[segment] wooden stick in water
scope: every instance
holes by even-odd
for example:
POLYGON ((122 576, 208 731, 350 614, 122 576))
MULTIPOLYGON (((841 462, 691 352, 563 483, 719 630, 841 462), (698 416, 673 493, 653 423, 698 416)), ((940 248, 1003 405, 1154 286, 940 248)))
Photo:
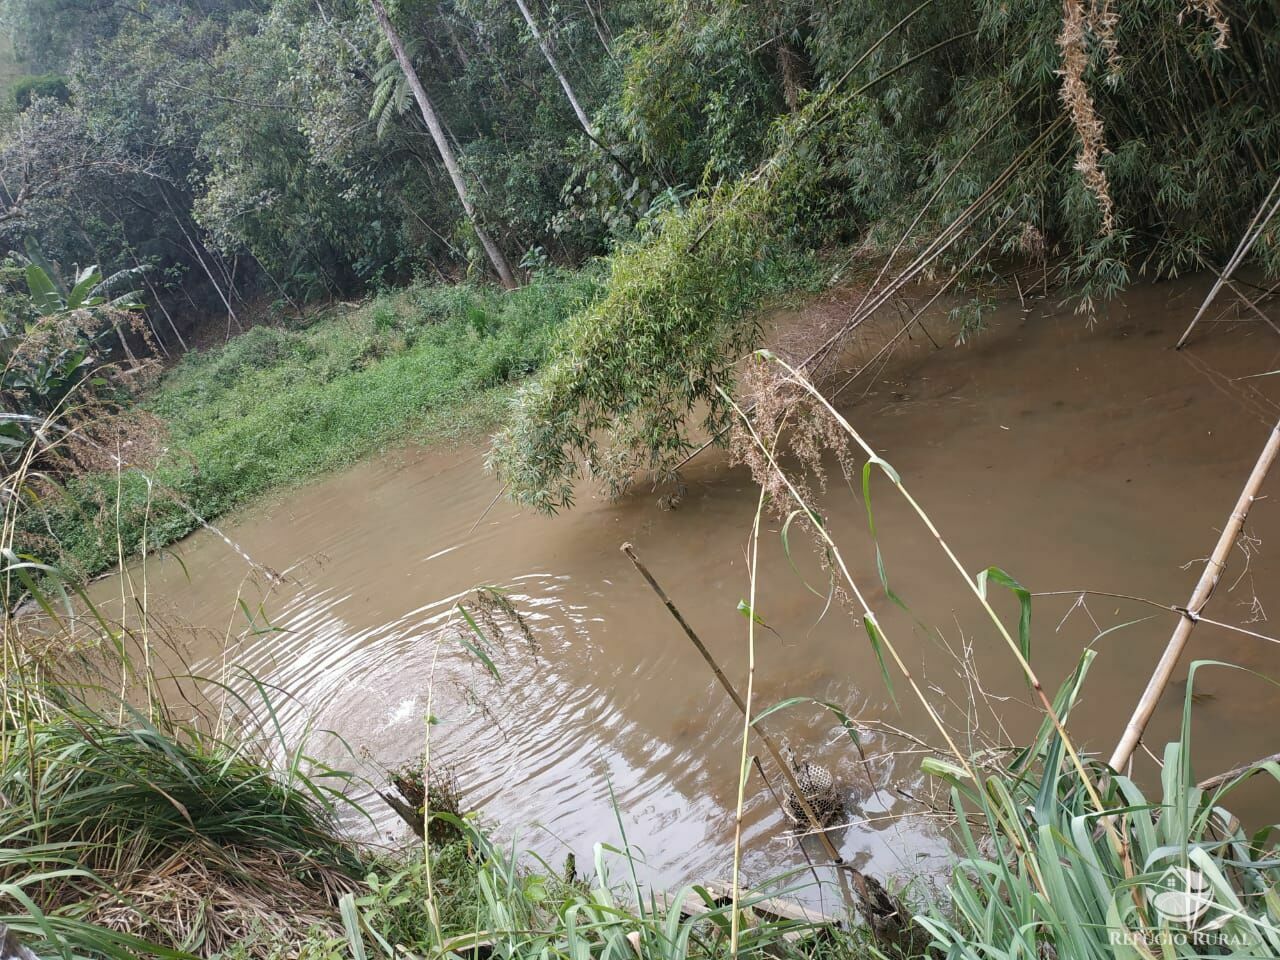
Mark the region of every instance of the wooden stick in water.
MULTIPOLYGON (((854 896, 863 915, 875 936, 881 942, 903 950, 910 945, 914 935, 910 914, 898 898, 890 894, 879 881, 843 860, 799 785, 790 764, 784 759, 776 743, 758 723, 752 722, 752 726, 783 776, 830 861, 836 869, 839 888, 846 904, 852 906, 854 896)), ((622 544, 621 548, 667 609, 713 672, 725 692, 743 714, 747 715, 746 703, 705 646, 660 585, 637 556, 630 542, 622 544)))
POLYGON ((1263 765, 1268 764, 1280 763, 1280 753, 1276 753, 1233 768, 1225 772, 1199 782, 1196 787, 1201 790, 1213 790, 1232 780, 1261 771, 1263 765))
POLYGON ((1230 278, 1256 241, 1261 236, 1270 220, 1280 211, 1280 198, 1273 206, 1268 207, 1280 186, 1280 177, 1277 180, 1256 212, 1238 246, 1188 326, 1175 345, 1175 349, 1181 350, 1184 345, 1221 288, 1230 282, 1230 278))
MULTIPOLYGON (((620 547, 663 603, 710 668, 722 687, 739 710, 746 716, 747 711, 746 703, 705 646, 659 584, 638 557, 630 543, 626 542, 620 547)), ((844 861, 827 835, 823 826, 801 789, 789 764, 784 759, 773 739, 757 724, 753 723, 753 727, 784 777, 812 828, 821 841, 828 856, 833 863, 839 865, 844 861)))
POLYGON ((1273 428, 1266 444, 1261 452, 1194 590, 1186 606, 1179 610, 1181 617, 1110 760, 1110 766, 1119 772, 1127 765, 1151 718, 1203 609, 1210 598, 1224 570, 1229 553, 1235 544, 1249 511, 1268 472, 1280 451, 1280 421, 1273 428))

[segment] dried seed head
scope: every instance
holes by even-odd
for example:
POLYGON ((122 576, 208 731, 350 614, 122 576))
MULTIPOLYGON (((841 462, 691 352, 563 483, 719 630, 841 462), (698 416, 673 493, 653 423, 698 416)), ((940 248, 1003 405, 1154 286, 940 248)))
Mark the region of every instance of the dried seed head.
MULTIPOLYGON (((847 438, 837 422, 783 368, 766 359, 752 357, 739 383, 742 405, 750 420, 750 428, 741 421, 734 424, 729 446, 731 463, 747 465, 755 482, 763 489, 773 514, 782 518, 814 502, 814 493, 825 491, 832 456, 839 470, 848 480, 857 469, 847 438)), ((797 521, 803 528, 811 523, 807 509, 798 514, 797 521)))
POLYGON ((1107 5, 1087 11, 1083 0, 1064 0, 1063 25, 1058 40, 1063 62, 1060 73, 1063 77, 1061 97, 1081 143, 1075 166, 1098 203, 1101 220, 1101 234, 1110 234, 1114 229, 1114 208, 1106 174, 1100 164, 1102 156, 1107 153, 1103 125, 1097 114, 1094 102, 1085 80, 1085 75, 1089 62, 1088 46, 1090 37, 1096 38, 1108 52, 1109 59, 1113 56, 1116 18, 1107 5))

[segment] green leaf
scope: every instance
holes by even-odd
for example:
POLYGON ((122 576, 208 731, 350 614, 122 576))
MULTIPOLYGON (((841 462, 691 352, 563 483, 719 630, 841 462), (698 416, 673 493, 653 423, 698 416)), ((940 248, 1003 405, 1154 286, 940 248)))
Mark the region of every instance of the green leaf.
POLYGON ((353 894, 347 893, 341 899, 339 905, 343 925, 351 951, 353 960, 368 960, 363 940, 360 931, 360 925, 353 894))
POLYGON ((847 735, 855 747, 861 747, 861 742, 857 732, 856 724, 839 705, 833 702, 802 696, 796 696, 779 701, 756 715, 752 722, 753 726, 774 713, 802 703, 811 703, 821 707, 835 715, 847 735))
POLYGON ((928 775, 938 777, 953 782, 971 783, 968 772, 961 766, 939 757, 925 757, 921 762, 921 770, 928 775))
POLYGON ((478 644, 473 644, 463 635, 458 636, 459 642, 470 652, 480 660, 490 674, 497 680, 501 681, 501 677, 494 663, 484 648, 486 639, 478 624, 462 603, 458 603, 457 608, 478 640, 478 644))
POLYGON ((862 467, 862 490, 869 530, 874 545, 877 573, 882 587, 888 599, 905 612, 911 613, 904 600, 890 587, 887 576, 887 572, 877 534, 871 500, 871 472, 873 465, 878 465, 896 483, 900 482, 897 474, 888 463, 877 457, 872 457, 862 467))
POLYGON ((47 272, 39 266, 33 263, 26 267, 26 279, 29 293, 35 309, 42 315, 48 315, 56 311, 62 304, 61 297, 47 272))
POLYGON ((84 269, 77 274, 76 282, 67 295, 66 304, 66 309, 77 309, 85 305, 91 292, 101 281, 102 277, 96 265, 84 269))
POLYGON ((809 584, 800 572, 793 559, 790 544, 789 533, 791 525, 798 516, 805 516, 818 527, 822 526, 821 519, 815 512, 806 508, 793 510, 786 519, 782 527, 780 536, 785 556, 793 571, 807 590, 816 596, 830 602, 831 596, 831 591, 824 595, 809 584))
POLYGON ((736 609, 745 618, 749 619, 762 626, 767 626, 764 621, 752 608, 746 601, 740 599, 736 609))
POLYGON ((987 598, 987 581, 992 581, 1011 590, 1017 596, 1020 606, 1019 629, 1018 628, 1019 647, 1023 657, 1029 664, 1031 656, 1031 593, 1017 581, 1000 568, 992 566, 979 573, 976 579, 977 587, 981 596, 987 598))
POLYGON ((891 678, 887 669, 883 654, 883 636, 872 614, 868 613, 863 618, 864 625, 879 665, 883 681, 895 706, 898 706, 891 678))

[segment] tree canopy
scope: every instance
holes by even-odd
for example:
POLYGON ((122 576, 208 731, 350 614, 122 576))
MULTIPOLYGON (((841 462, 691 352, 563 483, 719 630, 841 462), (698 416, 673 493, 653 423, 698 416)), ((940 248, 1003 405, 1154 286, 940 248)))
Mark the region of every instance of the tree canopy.
MULTIPOLYGON (((427 278, 492 277, 496 268, 509 286, 535 270, 610 256, 613 285, 565 334, 546 378, 517 406, 507 438, 522 437, 523 451, 501 447, 494 459, 522 498, 548 508, 562 502, 567 474, 544 471, 600 454, 586 438, 600 422, 625 423, 646 405, 705 401, 749 327, 745 277, 768 274, 766 260, 841 245, 879 254, 915 252, 944 237, 936 263, 975 271, 1002 257, 1037 257, 1086 298, 1108 295, 1137 276, 1161 277, 1222 262, 1276 178, 1280 144, 1280 19, 1273 3, 1164 0, 1122 8, 1079 0, 729 0, 341 0, 3 0, 3 13, 24 78, 10 83, 11 115, 0 141, 0 254, 36 242, 54 262, 141 270, 158 345, 173 349, 210 317, 232 321, 254 297, 298 305, 427 278), (575 371, 585 364, 660 391, 647 398, 587 392, 575 371), (645 359, 631 345, 648 338, 686 353, 645 359), (565 430, 548 432, 540 417, 554 409, 565 430), (724 236, 719 221, 747 232, 724 236)), ((664 469, 690 441, 666 428, 689 413, 672 407, 632 425, 657 437, 612 459, 664 469)), ((1267 271, 1280 268, 1280 243, 1272 224, 1252 250, 1267 271)))

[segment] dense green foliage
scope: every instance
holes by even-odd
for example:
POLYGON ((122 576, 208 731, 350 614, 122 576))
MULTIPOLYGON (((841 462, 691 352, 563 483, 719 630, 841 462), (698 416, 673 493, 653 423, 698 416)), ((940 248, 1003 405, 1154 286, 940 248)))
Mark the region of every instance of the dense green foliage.
MULTIPOLYGON (((124 1, 95 7, 59 0, 11 0, 4 13, 28 69, 63 71, 69 96, 51 97, 37 80, 23 80, 23 96, 36 95, 0 144, 6 214, 0 218, 0 242, 20 249, 24 238, 34 235, 57 260, 150 266, 154 296, 192 325, 191 306, 216 314, 251 294, 298 299, 355 292, 371 284, 463 272, 480 260, 456 197, 403 85, 365 2, 252 4, 233 0, 192 8, 177 2, 138 8, 124 1)), ((586 141, 545 61, 513 4, 473 2, 405 6, 397 16, 472 180, 479 219, 516 263, 529 250, 534 260, 576 261, 601 249, 603 210, 614 218, 620 189, 599 150, 586 141), (560 202, 589 180, 594 184, 575 201, 560 202), (608 202, 587 210, 600 190, 610 190, 608 202)), ((615 66, 585 9, 547 26, 585 95, 600 93, 615 66)), ((622 30, 631 22, 625 8, 609 11, 611 28, 622 30)))
POLYGON ((167 544, 195 528, 199 518, 212 518, 275 486, 299 482, 327 469, 352 462, 388 444, 415 438, 463 439, 496 422, 515 383, 541 366, 558 322, 593 297, 597 283, 591 271, 567 274, 549 271, 512 294, 468 286, 414 286, 376 298, 358 309, 332 308, 303 328, 257 326, 218 350, 189 355, 169 373, 143 406, 160 421, 172 452, 144 469, 91 473, 68 481, 64 496, 50 498, 24 515, 20 547, 38 557, 65 562, 77 574, 93 573, 116 561, 118 532, 128 554, 141 547, 144 527, 151 547, 167 544))
POLYGON ((226 745, 187 731, 159 728, 140 716, 123 725, 81 707, 41 704, 40 724, 33 731, 8 729, 2 785, 9 802, 3 834, 9 849, 52 844, 58 861, 82 844, 81 866, 88 868, 105 853, 93 844, 118 840, 131 844, 130 856, 142 859, 161 858, 189 844, 206 844, 212 850, 258 845, 305 852, 323 866, 350 871, 358 864, 348 848, 333 839, 333 825, 323 807, 297 785, 264 776, 253 756, 227 754, 226 745), (56 811, 56 819, 41 817, 40 810, 56 811), (103 804, 102 794, 110 793, 114 802, 103 804))
POLYGON ((70 98, 70 92, 65 78, 57 74, 24 75, 13 84, 14 105, 20 110, 28 109, 36 98, 53 99, 64 103, 70 98))
MULTIPOLYGON (((606 293, 564 328, 549 368, 519 396, 508 425, 496 439, 490 462, 518 500, 545 511, 572 503, 573 482, 582 461, 617 494, 644 468, 661 473, 694 447, 684 423, 700 403, 708 407, 703 423, 714 433, 728 422, 728 410, 717 392, 739 354, 754 344, 758 331, 755 312, 764 294, 818 278, 817 266, 788 253, 798 248, 792 239, 807 228, 799 216, 826 197, 831 174, 847 159, 842 151, 805 162, 776 164, 743 186, 723 186, 710 196, 659 216, 642 238, 619 249, 612 258, 606 293)), ((856 184, 837 185, 846 202, 856 207, 856 184)), ((804 122, 786 125, 782 136, 794 136, 791 127, 807 128, 804 122)))
MULTIPOLYGON (((821 2, 632 0, 605 8, 532 8, 537 35, 515 4, 492 0, 399 3, 390 14, 453 148, 473 211, 467 216, 387 39, 361 0, 316 5, 282 0, 258 8, 227 0, 195 10, 166 2, 140 13, 122 0, 84 17, 76 0, 5 0, 18 51, 32 70, 62 70, 67 82, 32 76, 14 93, 27 99, 0 146, 0 242, 16 249, 34 238, 63 260, 143 267, 155 339, 170 346, 206 312, 233 313, 250 294, 289 303, 422 277, 485 272, 478 229, 529 269, 609 255, 607 291, 556 338, 546 373, 519 397, 490 457, 517 500, 550 511, 569 504, 577 476, 588 471, 618 493, 641 471, 670 478, 701 432, 716 434, 726 422, 719 388, 732 386, 735 361, 755 343, 761 296, 809 282, 815 249, 852 244, 877 252, 930 250, 928 266, 980 275, 1005 257, 1038 260, 1085 298, 1108 295, 1139 274, 1162 276, 1222 262, 1275 178, 1280 145, 1280 18, 1265 0, 1188 11, 1167 0, 1107 15, 1076 3, 888 0, 866 7, 821 2)), ((531 372, 546 353, 542 322, 521 319, 503 342, 456 320, 401 352, 391 331, 329 351, 282 331, 257 331, 216 360, 182 364, 154 406, 200 472, 163 476, 202 513, 217 513, 267 487, 349 459, 431 410, 531 372), (392 353, 370 381, 359 368, 392 353), (340 421, 358 422, 356 437, 339 436, 340 421), (474 357, 464 373, 449 358, 474 357)), ((1280 220, 1264 231, 1252 254, 1268 273, 1280 268, 1280 220)), ((161 542, 191 526, 191 515, 178 510, 154 519, 161 542)), ((91 569, 107 557, 82 543, 73 552, 91 569)), ((129 500, 136 508, 144 485, 131 479, 129 500)))
MULTIPOLYGON (((1012 956, 1033 957, 1050 948, 1056 955, 1071 958, 1141 956, 1152 950, 1167 958, 1280 956, 1280 906, 1274 898, 1280 871, 1267 828, 1250 834, 1224 803, 1245 777, 1236 777, 1207 790, 1194 785, 1191 760, 1191 707, 1195 676, 1199 668, 1221 664, 1193 663, 1183 708, 1182 737, 1165 747, 1159 796, 1148 796, 1129 776, 1111 775, 1101 763, 1090 771, 1105 788, 1100 807, 1067 761, 1061 741, 1046 723, 1036 744, 1012 768, 976 782, 954 765, 926 761, 926 767, 948 784, 953 810, 973 815, 979 829, 961 825, 956 834, 964 854, 951 881, 949 910, 923 920, 939 948, 950 956, 970 960, 988 956, 992 944, 1012 956), (1206 883, 1189 923, 1159 908, 1158 893, 1166 888, 1172 869, 1175 894, 1187 889, 1186 870, 1206 883)), ((1064 716, 1072 710, 1094 652, 1090 650, 1057 702, 1064 716)), ((1280 769, 1270 762, 1259 767, 1260 775, 1280 778, 1280 769)))
MULTIPOLYGON (((809 81, 770 137, 746 133, 742 112, 727 106, 714 90, 726 49, 712 39, 741 36, 746 3, 702 11, 681 7, 678 31, 657 35, 636 57, 622 101, 648 157, 690 154, 691 140, 700 144, 706 194, 618 253, 608 295, 569 328, 546 375, 523 393, 491 457, 518 500, 550 511, 570 503, 573 481, 584 468, 617 491, 640 468, 665 479, 678 467, 691 443, 686 421, 700 402, 712 407, 703 425, 713 433, 724 421, 714 388, 731 384, 733 364, 753 338, 744 278, 767 246, 861 237, 884 250, 915 251, 945 237, 929 259, 946 268, 985 252, 972 274, 1005 255, 1042 260, 1085 298, 1112 294, 1140 272, 1163 277, 1225 259, 1280 171, 1280 83, 1272 56, 1280 46, 1280 20, 1269 3, 1245 3, 1223 28, 1210 17, 1185 16, 1179 2, 1154 3, 1084 24, 1077 58, 1081 82, 1069 115, 1063 111, 1060 74, 1071 57, 1059 4, 1037 2, 1009 5, 932 0, 921 6, 887 3, 865 8, 786 6, 780 17, 809 15, 786 36, 802 39, 809 81), (1095 109, 1101 132, 1084 126, 1076 109, 1095 109), (761 145, 739 153, 752 136, 761 145)), ((1272 223, 1254 252, 1269 273, 1280 269, 1280 223, 1272 223)), ((734 80, 743 91, 757 89, 745 73, 734 80)))
MULTIPOLYGON (((884 0, 870 5, 810 0, 630 0, 608 5, 518 5, 511 0, 407 0, 393 4, 384 30, 365 0, 157 3, 141 10, 124 0, 4 0, 18 55, 32 74, 14 93, 24 104, 0 140, 0 245, 16 250, 34 237, 60 261, 144 268, 153 334, 162 347, 180 353, 193 326, 237 322, 252 297, 293 305, 423 278, 479 277, 490 270, 483 239, 525 269, 612 256, 608 295, 557 341, 554 364, 518 406, 493 458, 519 500, 554 510, 586 463, 616 491, 640 468, 667 477, 690 445, 689 413, 709 402, 709 428, 723 421, 714 386, 731 384, 734 360, 754 340, 753 310, 762 293, 786 285, 785 266, 832 244, 911 254, 942 238, 928 265, 977 277, 1011 258, 1037 260, 1090 303, 1142 275, 1160 277, 1223 263, 1276 177, 1280 143, 1280 16, 1268 0, 1196 5, 1160 0, 1126 9, 1051 0, 884 0), (392 33, 403 39, 410 71, 423 83, 423 105, 393 52, 392 33)), ((1252 255, 1270 274, 1280 269, 1280 220, 1266 228, 1252 255)))
MULTIPOLYGON (((1224 7, 1227 32, 1221 36, 1212 5, 1184 15, 1180 2, 1162 0, 1087 23, 1084 75, 1103 129, 1101 165, 1110 185, 1115 231, 1099 237, 1100 210, 1073 166, 1077 144, 1060 102, 1062 5, 1044 0, 999 4, 978 0, 888 0, 867 6, 800 0, 738 0, 725 4, 659 0, 530 8, 557 66, 548 61, 514 3, 499 0, 399 3, 391 14, 456 150, 481 224, 513 262, 576 262, 626 241, 650 214, 747 175, 780 146, 770 129, 816 97, 866 90, 867 115, 843 178, 796 217, 837 221, 837 233, 857 238, 871 221, 899 227, 933 197, 914 239, 925 237, 974 199, 1026 149, 1011 183, 972 228, 977 236, 1003 222, 1000 250, 1042 249, 1062 257, 1065 275, 1103 293, 1140 269, 1159 274, 1192 268, 1222 256, 1272 179, 1277 140, 1276 12, 1263 0, 1224 7), (590 116, 590 137, 571 110, 554 69, 560 69, 590 116), (858 219, 842 221, 849 208, 838 189, 852 180, 859 185, 858 219)), ((220 1, 191 8, 176 0, 139 8, 122 0, 88 6, 79 0, 5 0, 4 15, 29 75, 11 93, 22 107, 0 149, 5 205, 0 241, 15 247, 32 235, 59 261, 151 266, 156 298, 217 313, 253 291, 272 297, 346 293, 373 283, 484 268, 478 246, 398 68, 366 4, 220 1)), ((790 148, 803 165, 815 140, 842 135, 822 120, 790 148)), ((1276 240, 1269 234, 1259 253, 1274 264, 1276 240)))

